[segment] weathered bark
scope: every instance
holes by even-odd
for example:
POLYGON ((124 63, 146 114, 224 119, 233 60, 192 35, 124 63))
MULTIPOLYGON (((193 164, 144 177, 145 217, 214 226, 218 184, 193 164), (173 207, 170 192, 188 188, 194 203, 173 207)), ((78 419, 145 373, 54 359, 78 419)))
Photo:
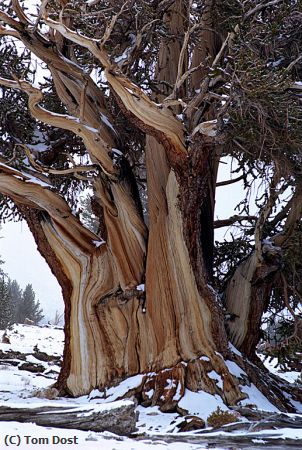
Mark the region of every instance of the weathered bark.
POLYGON ((261 336, 261 319, 263 314, 267 309, 273 283, 276 276, 280 268, 280 252, 275 252, 271 257, 266 253, 267 261, 260 265, 262 266, 257 265, 257 258, 254 252, 245 260, 238 267, 228 283, 225 293, 225 303, 228 315, 226 321, 228 333, 231 341, 235 346, 252 360, 255 358, 255 350, 261 336))
MULTIPOLYGON (((282 270, 282 258, 289 240, 299 223, 302 208, 301 201, 301 189, 298 187, 289 202, 291 206, 289 213, 286 205, 285 208, 288 213, 285 223, 283 232, 275 236, 267 243, 261 241, 261 236, 259 236, 260 244, 258 249, 257 249, 239 265, 228 282, 225 292, 225 304, 228 315, 227 324, 228 333, 231 341, 235 346, 252 360, 256 358, 255 352, 261 336, 261 319, 268 306, 273 285, 282 270)), ((261 226, 261 235, 264 223, 261 226)))
POLYGON ((1 421, 17 421, 23 423, 34 423, 41 426, 97 432, 108 431, 119 435, 128 436, 136 430, 136 418, 135 405, 132 401, 127 400, 120 402, 112 403, 109 408, 105 405, 82 405, 45 407, 45 406, 27 409, 26 407, 22 408, 4 406, 0 406, 1 421))
MULTIPOLYGON (((224 330, 222 317, 219 313, 215 296, 207 284, 207 264, 201 241, 206 232, 202 225, 202 216, 201 207, 208 197, 207 175, 208 145, 196 140, 188 154, 190 164, 183 160, 182 169, 175 174, 163 146, 152 137, 147 137, 146 158, 149 218, 149 234, 146 273, 147 315, 155 326, 156 348, 159 356, 155 371, 164 366, 174 366, 179 361, 193 360, 202 355, 207 355, 211 362, 207 368, 213 367, 218 373, 223 373, 224 383, 224 400, 230 403, 236 402, 241 396, 237 384, 230 375, 221 358, 216 356, 215 351, 227 353, 227 342, 224 330)), ((175 61, 178 61, 181 50, 180 42, 172 41, 162 43, 159 55, 158 79, 174 85, 178 73, 175 69, 175 61), (172 53, 175 59, 169 58, 172 53)), ((184 34, 186 13, 182 2, 174 2, 167 13, 166 25, 173 36, 184 34), (182 23, 179 19, 179 10, 182 6, 182 23)), ((215 383, 207 377, 207 370, 199 371, 200 378, 197 382, 192 371, 182 368, 181 373, 186 373, 186 385, 191 386, 193 390, 202 389, 212 393, 217 392, 215 383)), ((163 373, 155 383, 162 386, 165 407, 173 408, 173 404, 166 397, 174 394, 164 392, 165 378, 163 373)), ((183 375, 173 375, 184 388, 183 375)), ((201 366, 201 362, 197 360, 196 365, 201 366)), ((155 393, 154 398, 161 398, 155 393)))

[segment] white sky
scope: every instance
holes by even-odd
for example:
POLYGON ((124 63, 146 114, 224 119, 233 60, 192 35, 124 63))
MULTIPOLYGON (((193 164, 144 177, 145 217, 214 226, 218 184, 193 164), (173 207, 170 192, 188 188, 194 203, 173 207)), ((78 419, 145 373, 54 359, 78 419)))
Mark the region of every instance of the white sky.
POLYGON ((2 268, 8 275, 11 279, 15 279, 23 290, 28 283, 32 284, 36 297, 40 302, 43 309, 44 315, 47 321, 54 318, 56 310, 62 312, 64 307, 61 293, 61 289, 45 261, 38 252, 32 235, 25 222, 19 223, 11 222, 1 225, 0 236, 2 237, 0 241, 0 258, 4 260, 2 268))

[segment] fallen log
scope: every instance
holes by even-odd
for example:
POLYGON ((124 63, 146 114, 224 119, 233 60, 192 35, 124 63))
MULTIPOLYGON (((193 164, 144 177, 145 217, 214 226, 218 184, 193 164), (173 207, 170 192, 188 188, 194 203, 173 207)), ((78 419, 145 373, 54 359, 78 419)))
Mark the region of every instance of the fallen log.
POLYGON ((12 407, 5 405, 0 405, 0 421, 15 421, 24 423, 29 422, 42 426, 100 432, 107 431, 120 435, 129 435, 136 430, 136 415, 134 402, 127 400, 112 402, 113 403, 64 406, 41 406, 26 408, 23 405, 19 407, 12 407))

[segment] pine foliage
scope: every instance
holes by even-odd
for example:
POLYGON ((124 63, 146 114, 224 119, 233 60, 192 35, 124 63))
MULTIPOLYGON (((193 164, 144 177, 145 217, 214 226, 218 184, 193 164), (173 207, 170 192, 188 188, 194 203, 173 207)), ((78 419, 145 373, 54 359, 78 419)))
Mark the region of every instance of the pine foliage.
POLYGON ((0 328, 1 330, 6 328, 11 323, 12 319, 11 299, 8 287, 8 285, 5 280, 6 279, 3 275, 0 279, 0 328))
POLYGON ((37 325, 43 318, 42 310, 39 302, 35 300, 35 294, 31 284, 27 284, 23 292, 22 299, 20 306, 20 316, 23 320, 28 319, 32 320, 37 325))

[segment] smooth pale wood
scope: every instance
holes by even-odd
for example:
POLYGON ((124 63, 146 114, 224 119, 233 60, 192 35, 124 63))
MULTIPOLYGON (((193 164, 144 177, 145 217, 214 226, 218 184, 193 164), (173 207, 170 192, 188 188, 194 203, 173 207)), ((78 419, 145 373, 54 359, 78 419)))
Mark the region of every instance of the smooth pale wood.
POLYGON ((253 360, 255 356, 256 347, 260 339, 260 332, 262 315, 266 310, 268 305, 272 287, 280 268, 280 261, 281 249, 263 245, 260 250, 262 262, 259 265, 259 254, 255 251, 245 260, 238 266, 228 283, 225 293, 225 303, 228 314, 226 322, 229 336, 231 341, 240 351, 253 360))
POLYGON ((236 316, 235 320, 228 322, 229 333, 232 343, 239 348, 243 342, 248 332, 248 321, 250 309, 250 303, 252 299, 251 293, 252 289, 251 283, 256 269, 257 259, 254 252, 252 255, 245 260, 235 272, 229 283, 225 293, 227 312, 236 316))
POLYGON ((119 402, 115 405, 110 405, 107 411, 104 404, 104 410, 98 410, 98 405, 93 405, 49 406, 45 406, 29 408, 23 407, 23 408, 4 406, 0 406, 0 415, 2 421, 17 421, 23 423, 34 423, 41 426, 97 432, 108 431, 121 435, 128 435, 135 431, 136 427, 136 419, 135 404, 129 400, 122 403, 119 402))

